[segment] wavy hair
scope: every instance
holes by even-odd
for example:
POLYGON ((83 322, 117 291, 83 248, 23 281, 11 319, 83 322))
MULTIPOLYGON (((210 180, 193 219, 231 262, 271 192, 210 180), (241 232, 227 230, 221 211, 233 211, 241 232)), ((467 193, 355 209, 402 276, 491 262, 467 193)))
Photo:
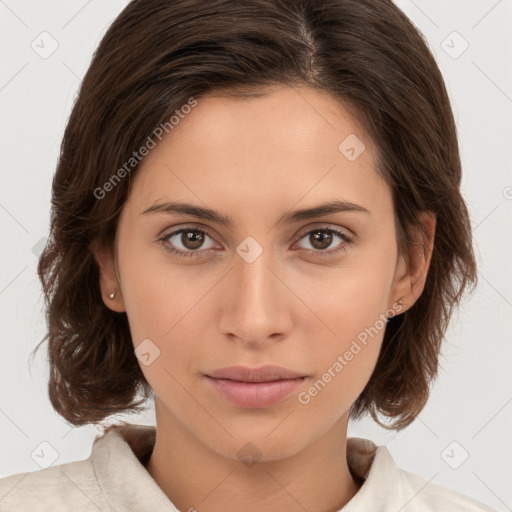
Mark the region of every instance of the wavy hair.
POLYGON ((377 147, 378 170, 392 189, 399 252, 407 258, 413 242, 412 231, 420 226, 418 212, 432 211, 437 220, 435 240, 424 291, 412 308, 388 321, 377 364, 365 388, 350 409, 352 419, 368 413, 381 425, 380 415, 394 422, 385 428, 402 429, 413 421, 427 402, 430 382, 437 375, 441 345, 454 307, 458 304, 467 286, 478 282, 469 214, 460 192, 461 166, 455 122, 441 72, 421 33, 391 0, 138 0, 130 2, 108 29, 98 47, 83 80, 66 127, 53 185, 49 240, 37 264, 44 294, 48 332, 38 346, 47 340, 50 369, 49 396, 54 409, 73 425, 98 423, 114 413, 139 411, 152 392, 135 357, 126 313, 112 312, 102 301, 99 284, 99 270, 90 245, 99 242, 113 248, 119 214, 128 197, 136 165, 100 199, 97 191, 112 179, 155 130, 190 100, 215 91, 234 97, 257 97, 271 85, 306 85, 328 93, 350 110, 377 147))

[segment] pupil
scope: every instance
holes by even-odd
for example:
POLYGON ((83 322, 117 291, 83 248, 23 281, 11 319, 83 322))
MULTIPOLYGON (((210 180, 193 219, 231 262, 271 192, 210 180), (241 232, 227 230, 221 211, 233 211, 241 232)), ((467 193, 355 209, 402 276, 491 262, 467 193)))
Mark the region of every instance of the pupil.
POLYGON ((190 249, 197 249, 202 245, 203 241, 203 236, 199 232, 193 231, 188 231, 183 233, 182 234, 182 242, 184 246, 190 249))
POLYGON ((321 232, 321 231, 312 234, 313 240, 312 245, 319 249, 323 249, 327 248, 330 244, 332 240, 332 234, 328 234, 325 232, 321 232), (318 247, 317 242, 320 241, 320 247, 318 247))

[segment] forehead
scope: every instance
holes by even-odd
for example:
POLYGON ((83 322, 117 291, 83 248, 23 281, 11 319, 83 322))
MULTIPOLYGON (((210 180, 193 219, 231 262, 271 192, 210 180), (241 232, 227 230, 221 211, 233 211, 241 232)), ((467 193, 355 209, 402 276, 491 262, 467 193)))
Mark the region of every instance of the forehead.
POLYGON ((130 201, 140 210, 159 200, 181 200, 204 203, 219 210, 244 208, 259 213, 270 207, 291 208, 295 205, 304 207, 319 201, 342 199, 367 206, 378 201, 390 202, 390 191, 375 169, 376 155, 373 143, 365 134, 346 108, 336 99, 329 95, 306 87, 298 88, 281 87, 270 91, 267 95, 255 98, 237 98, 209 95, 197 99, 197 103, 143 160, 133 181, 130 201))

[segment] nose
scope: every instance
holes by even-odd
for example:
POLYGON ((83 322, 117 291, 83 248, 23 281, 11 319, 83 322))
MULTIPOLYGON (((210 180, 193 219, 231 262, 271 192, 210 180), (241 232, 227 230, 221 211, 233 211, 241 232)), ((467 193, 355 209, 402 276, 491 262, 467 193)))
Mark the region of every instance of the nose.
POLYGON ((292 316, 290 308, 293 294, 286 285, 286 277, 276 264, 269 251, 263 251, 257 259, 249 263, 236 254, 231 270, 224 281, 219 304, 221 309, 220 320, 220 331, 229 338, 254 347, 263 344, 285 338, 292 328, 292 316))

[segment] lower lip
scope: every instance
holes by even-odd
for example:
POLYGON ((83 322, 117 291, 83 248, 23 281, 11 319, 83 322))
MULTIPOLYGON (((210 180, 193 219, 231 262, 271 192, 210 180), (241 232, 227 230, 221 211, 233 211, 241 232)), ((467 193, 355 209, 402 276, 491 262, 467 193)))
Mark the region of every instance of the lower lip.
POLYGON ((304 382, 305 377, 300 378, 258 383, 252 382, 243 382, 224 379, 217 379, 207 376, 207 380, 209 380, 220 394, 229 401, 240 407, 249 408, 265 408, 277 403, 283 399, 299 387, 304 382))

